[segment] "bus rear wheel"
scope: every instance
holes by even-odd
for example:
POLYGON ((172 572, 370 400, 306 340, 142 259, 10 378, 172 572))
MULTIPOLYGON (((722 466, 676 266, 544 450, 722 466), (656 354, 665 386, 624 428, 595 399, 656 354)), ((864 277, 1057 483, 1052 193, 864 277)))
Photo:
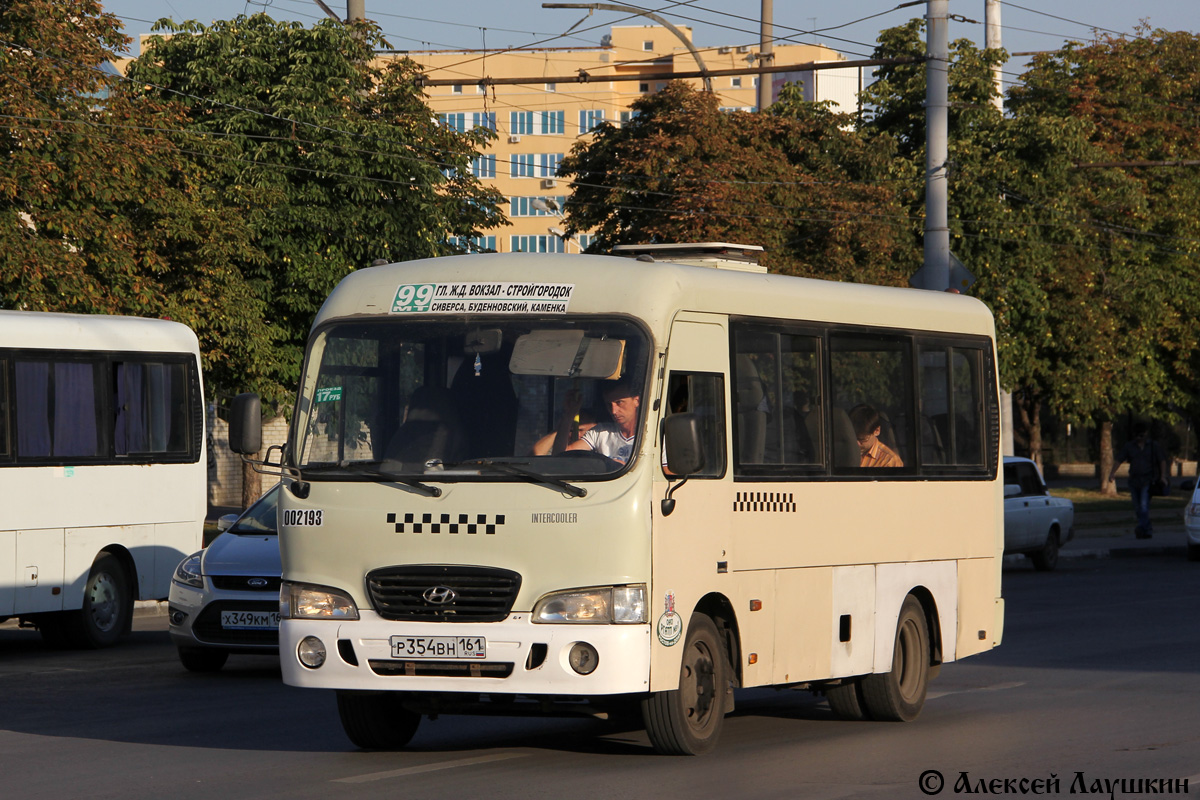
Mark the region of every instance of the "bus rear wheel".
POLYGON ((862 721, 869 718, 863 701, 861 680, 854 679, 837 686, 829 687, 825 693, 830 709, 837 718, 849 721, 862 721))
POLYGON ((63 612, 48 625, 44 635, 49 641, 83 649, 95 649, 112 646, 129 627, 132 610, 132 599, 124 568, 116 557, 103 552, 94 562, 85 583, 82 607, 77 610, 63 612))
POLYGON ((677 755, 696 755, 710 752, 715 746, 723 726, 729 688, 729 672, 728 659, 716 626, 710 617, 696 613, 689 626, 680 669, 679 689, 654 693, 642 701, 642 715, 651 744, 661 753, 677 755))
POLYGON ((862 678, 862 696, 867 712, 871 719, 883 721, 911 721, 919 715, 925 701, 930 673, 930 642, 927 621, 921 604, 914 596, 908 595, 902 605, 898 620, 893 652, 892 669, 887 673, 870 675, 862 678))
POLYGON ((337 703, 340 720, 347 736, 358 747, 369 750, 396 750, 404 747, 413 739, 422 716, 403 707, 403 693, 338 690, 337 703))

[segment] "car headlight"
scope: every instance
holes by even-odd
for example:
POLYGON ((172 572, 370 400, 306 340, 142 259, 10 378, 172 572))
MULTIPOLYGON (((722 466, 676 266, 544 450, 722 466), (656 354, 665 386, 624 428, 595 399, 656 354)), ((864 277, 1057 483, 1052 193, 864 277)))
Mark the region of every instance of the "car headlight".
POLYGON ((1189 503, 1186 508, 1185 513, 1187 517, 1193 519, 1200 516, 1200 503, 1189 503))
POLYGON ((198 552, 186 558, 178 565, 173 577, 177 583, 202 589, 204 588, 201 559, 203 552, 198 552))
POLYGON ((596 587, 556 592, 544 596, 533 606, 532 621, 536 623, 567 624, 641 624, 647 622, 646 589, 644 584, 622 586, 596 587))
POLYGON ((356 605, 349 595, 344 592, 328 587, 288 582, 283 582, 280 595, 280 618, 291 619, 319 619, 358 620, 359 614, 356 605))

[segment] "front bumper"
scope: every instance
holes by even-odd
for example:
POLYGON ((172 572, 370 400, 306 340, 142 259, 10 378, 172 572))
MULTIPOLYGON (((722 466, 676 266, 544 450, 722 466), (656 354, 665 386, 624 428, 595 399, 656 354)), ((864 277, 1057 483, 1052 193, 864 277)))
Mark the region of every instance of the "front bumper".
POLYGON ((366 610, 359 621, 283 620, 280 632, 281 663, 284 682, 293 686, 371 691, 444 692, 483 693, 587 697, 648 692, 651 632, 650 625, 570 625, 532 624, 527 613, 515 613, 498 623, 416 623, 384 620, 373 611, 366 610), (485 637, 488 655, 484 661, 392 658, 390 636, 418 636, 485 637), (568 655, 574 643, 589 643, 599 655, 595 671, 580 676, 569 666, 568 655), (299 663, 297 645, 309 635, 321 640, 328 655, 322 667, 311 669, 299 663))

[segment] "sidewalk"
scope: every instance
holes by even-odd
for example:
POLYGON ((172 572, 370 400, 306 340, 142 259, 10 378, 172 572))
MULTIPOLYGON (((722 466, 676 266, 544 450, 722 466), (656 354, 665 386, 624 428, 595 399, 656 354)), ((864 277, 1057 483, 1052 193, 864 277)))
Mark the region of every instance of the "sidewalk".
MULTIPOLYGON (((1151 539, 1137 539, 1134 534, 1135 521, 1132 506, 1126 511, 1089 512, 1076 514, 1074 538, 1060 549, 1059 559, 1115 558, 1119 557, 1164 556, 1187 558, 1187 537, 1180 508, 1154 509, 1152 504, 1151 517, 1155 533, 1151 539)), ((1005 556, 1005 563, 1019 563, 1025 556, 1005 556)))

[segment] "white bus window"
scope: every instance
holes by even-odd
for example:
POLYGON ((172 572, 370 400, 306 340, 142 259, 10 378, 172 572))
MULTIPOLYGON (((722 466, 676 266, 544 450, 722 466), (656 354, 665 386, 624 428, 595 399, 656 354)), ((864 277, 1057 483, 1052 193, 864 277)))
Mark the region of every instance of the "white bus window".
POLYGON ((824 425, 821 407, 821 337, 742 325, 736 329, 736 356, 734 362, 736 389, 735 451, 738 456, 739 474, 771 474, 810 473, 824 469, 824 425))
POLYGON ((856 473, 858 468, 913 469, 917 464, 911 431, 913 418, 912 399, 912 371, 909 338, 880 334, 835 334, 830 337, 830 370, 832 434, 834 438, 834 466, 838 471, 856 473))
POLYGON ((702 451, 704 455, 704 467, 694 477, 707 477, 718 478, 724 476, 726 463, 725 444, 724 381, 722 375, 703 373, 676 373, 671 374, 668 387, 668 414, 689 413, 696 415, 700 422, 702 451))
POLYGON ((27 360, 17 360, 15 381, 18 441, 17 455, 21 458, 83 458, 101 456, 97 421, 96 364, 69 361, 27 360))
POLYGON ((980 467, 984 465, 983 401, 981 375, 983 356, 981 349, 935 345, 920 348, 921 412, 921 441, 922 463, 980 467))
POLYGON ((114 433, 114 450, 117 455, 161 453, 185 454, 189 444, 187 415, 189 402, 186 365, 148 362, 144 363, 130 361, 116 363, 116 415, 114 433))

